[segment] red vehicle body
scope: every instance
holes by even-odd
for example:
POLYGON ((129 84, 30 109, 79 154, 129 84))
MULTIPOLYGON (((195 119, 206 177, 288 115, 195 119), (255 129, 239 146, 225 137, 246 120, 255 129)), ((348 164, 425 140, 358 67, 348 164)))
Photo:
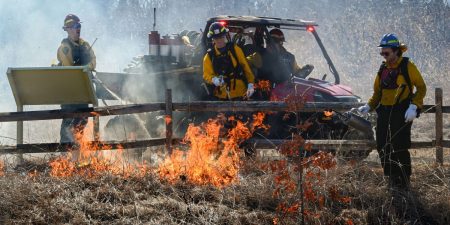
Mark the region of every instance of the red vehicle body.
POLYGON ((352 92, 351 88, 347 86, 340 84, 333 84, 329 82, 317 79, 311 78, 307 79, 297 78, 293 78, 291 83, 284 83, 276 86, 271 92, 271 99, 276 100, 280 100, 285 99, 288 95, 293 94, 295 90, 299 93, 302 93, 307 103, 308 102, 358 102, 359 100, 352 92))

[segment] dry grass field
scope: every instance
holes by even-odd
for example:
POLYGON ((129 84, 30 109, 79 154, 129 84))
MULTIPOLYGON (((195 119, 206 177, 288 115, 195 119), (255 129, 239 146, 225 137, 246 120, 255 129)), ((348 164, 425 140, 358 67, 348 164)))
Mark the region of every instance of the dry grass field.
MULTIPOLYGON (((318 224, 341 224, 346 225, 377 224, 450 224, 450 149, 444 149, 444 166, 435 165, 435 149, 411 149, 413 164, 412 184, 409 192, 389 190, 375 151, 365 160, 360 162, 343 162, 328 155, 301 164, 294 160, 285 161, 287 157, 274 150, 259 150, 257 158, 245 158, 240 150, 228 154, 234 159, 220 170, 187 175, 176 171, 191 165, 182 162, 184 155, 178 155, 176 168, 168 164, 165 178, 158 165, 168 158, 158 150, 148 148, 141 157, 125 150, 121 153, 125 159, 119 168, 99 160, 73 161, 57 158, 65 154, 45 155, 27 155, 24 162, 19 163, 14 155, 2 155, 0 162, 0 224, 237 224, 318 224)), ((213 1, 191 0, 187 1, 121 1, 121 6, 103 0, 98 8, 104 11, 97 19, 104 18, 110 23, 111 18, 117 18, 112 29, 102 23, 95 26, 99 31, 90 35, 105 33, 108 38, 100 39, 95 52, 105 55, 97 58, 105 70, 116 57, 105 49, 100 49, 101 42, 119 34, 126 46, 144 42, 143 49, 147 50, 147 35, 152 26, 150 4, 140 4, 152 2, 158 5, 158 25, 172 32, 195 28, 185 26, 191 21, 197 21, 220 14, 243 15, 248 14, 316 20, 320 24, 318 31, 341 76, 341 83, 348 86, 365 101, 371 96, 372 84, 382 59, 376 46, 382 34, 393 32, 410 47, 405 56, 411 57, 420 70, 429 89, 424 104, 434 104, 434 88, 441 87, 444 91, 444 105, 449 105, 450 37, 450 9, 442 0, 410 1, 379 0, 375 1, 352 0, 336 1, 323 0, 283 1, 262 0, 252 1, 213 1)), ((285 31, 288 42, 284 45, 295 55, 299 65, 314 64, 315 68, 311 77, 319 78, 328 73, 328 80, 334 80, 313 38, 294 31, 285 31)), ((27 142, 58 142, 59 120, 51 123, 37 122, 24 128, 27 142)), ((434 114, 423 114, 413 125, 412 141, 429 141, 435 138, 434 114)), ((450 116, 444 115, 444 139, 450 139, 450 116)), ((6 141, 15 141, 11 134, 3 134, 0 146, 6 141)), ((3 58, 17 58, 17 65, 25 65, 20 54, 3 58)), ((213 152, 213 162, 219 160, 218 152, 213 152)), ((4 91, 0 92, 0 99, 7 99, 4 91)), ((111 158, 117 153, 111 152, 104 157, 111 158)), ((19 34, 9 35, 15 39, 19 34)), ((6 130, 4 122, 0 128, 6 130)), ((28 46, 14 42, 18 46, 28 46)), ((212 170, 217 168, 206 165, 212 170)))
MULTIPOLYGON (((12 168, 6 168, 0 178, 0 224, 275 224, 298 224, 301 220, 299 211, 284 213, 279 209, 279 204, 299 197, 297 193, 283 198, 274 196, 276 174, 263 168, 270 151, 265 151, 265 157, 242 160, 237 183, 223 187, 216 187, 212 185, 197 185, 181 180, 171 183, 159 178, 151 167, 144 173, 127 175, 104 171, 89 175, 81 173, 68 177, 55 177, 50 174, 52 169, 48 163, 29 162, 12 168)), ((332 168, 320 171, 322 182, 312 188, 317 196, 327 192, 334 186, 339 194, 346 197, 349 201, 336 201, 333 196, 324 194, 321 202, 305 201, 305 224, 450 224, 450 168, 449 163, 450 149, 445 149, 447 163, 441 167, 433 164, 433 152, 429 150, 413 150, 413 174, 411 191, 407 193, 396 193, 388 190, 375 154, 371 154, 367 160, 357 163, 338 163, 332 168)), ((148 159, 153 153, 147 151, 143 156, 148 159)), ((272 151, 271 159, 279 160, 272 151)))

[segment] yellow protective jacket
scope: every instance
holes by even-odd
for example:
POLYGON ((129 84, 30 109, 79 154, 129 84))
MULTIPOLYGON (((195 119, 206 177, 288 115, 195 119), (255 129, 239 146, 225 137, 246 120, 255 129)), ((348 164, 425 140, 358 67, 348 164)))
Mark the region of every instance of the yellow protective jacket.
MULTIPOLYGON (((254 83, 255 78, 253 73, 247 61, 241 48, 237 45, 233 45, 236 54, 237 60, 233 55, 229 49, 227 53, 231 59, 233 66, 236 67, 238 62, 242 69, 247 82, 248 83, 254 83)), ((203 78, 205 82, 212 85, 212 78, 223 74, 217 74, 214 70, 212 61, 208 53, 204 56, 203 63, 203 78)), ((237 80, 232 79, 231 82, 236 84, 234 88, 230 88, 230 98, 237 98, 242 97, 245 95, 247 88, 246 83, 241 79, 235 79, 237 80)), ((214 95, 221 99, 228 99, 226 88, 226 84, 214 90, 214 95)), ((222 53, 214 46, 213 50, 215 55, 218 56, 222 53)))
MULTIPOLYGON (((407 83, 400 70, 400 73, 397 78, 396 82, 399 88, 395 89, 382 89, 380 83, 380 76, 377 74, 374 84, 374 91, 372 97, 369 99, 368 104, 372 110, 377 108, 379 104, 387 106, 391 106, 396 104, 398 97, 400 102, 401 102, 409 97, 410 93, 407 83), (404 89, 403 93, 399 96, 402 91, 402 85, 404 89)), ((411 81, 411 85, 415 92, 412 96, 412 104, 415 104, 419 108, 423 108, 423 100, 426 94, 426 85, 422 77, 415 64, 409 59, 407 66, 409 76, 411 81)), ((398 61, 393 65, 386 64, 387 69, 394 69, 399 67, 403 57, 399 57, 398 61)))
POLYGON ((57 52, 57 58, 59 62, 59 65, 64 66, 73 66, 77 65, 88 66, 89 69, 94 70, 96 66, 96 57, 93 50, 89 44, 89 43, 80 38, 78 43, 70 40, 71 39, 67 38, 62 41, 60 46, 57 52), (79 58, 81 53, 81 57, 87 62, 75 62, 74 57, 79 58), (81 49, 79 53, 75 53, 73 48, 77 48, 81 49))

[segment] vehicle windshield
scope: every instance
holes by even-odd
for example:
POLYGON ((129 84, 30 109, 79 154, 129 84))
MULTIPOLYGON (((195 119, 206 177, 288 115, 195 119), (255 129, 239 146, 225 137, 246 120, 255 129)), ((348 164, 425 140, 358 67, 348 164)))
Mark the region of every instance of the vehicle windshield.
POLYGON ((312 64, 314 67, 314 71, 307 77, 311 78, 322 79, 323 75, 327 74, 326 80, 330 81, 334 81, 333 74, 330 72, 328 64, 317 42, 312 33, 305 30, 293 30, 281 29, 284 33, 286 41, 283 45, 288 51, 295 55, 297 64, 301 67, 307 64, 312 64))

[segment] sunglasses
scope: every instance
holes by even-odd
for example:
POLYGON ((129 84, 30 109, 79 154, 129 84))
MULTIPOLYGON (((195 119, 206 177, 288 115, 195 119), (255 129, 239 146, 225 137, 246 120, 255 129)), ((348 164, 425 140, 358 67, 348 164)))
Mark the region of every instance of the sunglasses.
POLYGON ((74 29, 81 29, 81 24, 80 23, 76 23, 70 27, 67 28, 74 29))
POLYGON ((218 40, 223 39, 227 36, 225 35, 219 35, 221 36, 212 37, 212 40, 218 40))
POLYGON ((392 53, 389 52, 380 52, 380 55, 383 56, 387 57, 388 56, 392 53))

